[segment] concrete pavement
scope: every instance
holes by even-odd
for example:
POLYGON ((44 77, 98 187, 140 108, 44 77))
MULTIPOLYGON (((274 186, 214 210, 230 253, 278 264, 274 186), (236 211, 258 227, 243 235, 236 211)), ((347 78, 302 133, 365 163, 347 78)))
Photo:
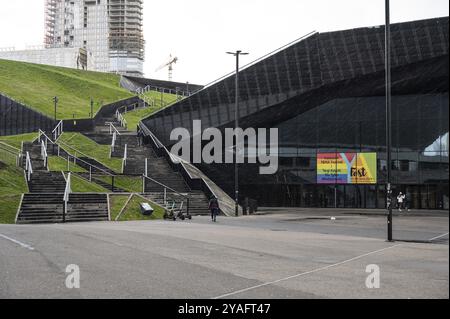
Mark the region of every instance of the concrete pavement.
MULTIPOLYGON (((313 214, 276 214, 260 216, 245 216, 237 218, 221 218, 214 224, 206 217, 196 217, 191 221, 178 222, 166 221, 112 222, 28 226, 0 225, 0 259, 0 298, 241 298, 448 298, 449 263, 448 234, 436 240, 434 244, 402 242, 389 243, 384 240, 385 219, 377 216, 339 216, 333 221, 328 218, 310 218, 313 214), (80 267, 80 289, 69 289, 65 287, 66 266, 73 263, 80 267), (366 267, 369 263, 379 265, 381 287, 377 289, 366 289, 366 267)), ((395 223, 394 234, 406 237, 428 239, 448 233, 448 217, 405 217, 395 223)))

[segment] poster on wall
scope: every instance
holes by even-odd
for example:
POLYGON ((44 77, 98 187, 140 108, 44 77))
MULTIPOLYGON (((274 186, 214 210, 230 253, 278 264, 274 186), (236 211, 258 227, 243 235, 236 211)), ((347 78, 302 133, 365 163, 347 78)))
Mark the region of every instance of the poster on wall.
POLYGON ((377 153, 319 153, 317 156, 317 184, 377 184, 377 153))

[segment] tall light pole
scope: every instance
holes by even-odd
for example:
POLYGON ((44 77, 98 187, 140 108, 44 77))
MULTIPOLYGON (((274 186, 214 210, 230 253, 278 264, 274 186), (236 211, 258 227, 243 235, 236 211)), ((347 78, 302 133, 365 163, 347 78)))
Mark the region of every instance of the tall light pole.
POLYGON ((390 0, 385 0, 385 16, 386 20, 385 25, 385 63, 386 71, 385 69, 386 103, 386 142, 387 172, 386 199, 388 211, 387 224, 387 241, 393 241, 392 230, 392 187, 391 183, 392 179, 391 172, 392 167, 391 150, 392 139, 391 132, 392 127, 391 114, 391 57, 390 34, 390 0))
POLYGON ((55 95, 53 99, 54 105, 54 120, 56 123, 57 119, 57 109, 58 97, 56 96, 55 95))
POLYGON ((236 64, 235 87, 235 130, 236 134, 235 139, 236 140, 235 145, 235 155, 236 153, 235 160, 235 216, 238 216, 238 211, 239 203, 238 205, 239 195, 239 173, 238 158, 239 154, 238 143, 238 134, 236 129, 239 127, 239 55, 247 55, 250 53, 243 53, 240 49, 235 52, 227 52, 225 53, 230 54, 236 57, 236 64))
POLYGON ((93 117, 93 106, 94 102, 92 96, 90 99, 90 110, 91 120, 93 117))

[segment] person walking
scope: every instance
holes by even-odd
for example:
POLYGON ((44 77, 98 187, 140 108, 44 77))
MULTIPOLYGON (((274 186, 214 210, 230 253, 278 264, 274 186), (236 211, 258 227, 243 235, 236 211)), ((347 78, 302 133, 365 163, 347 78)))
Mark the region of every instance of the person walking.
POLYGON ((211 220, 214 222, 216 222, 216 217, 219 211, 219 204, 217 198, 214 196, 213 196, 210 201, 209 204, 209 209, 211 213, 211 220))
POLYGON ((405 195, 401 192, 400 191, 397 197, 397 202, 398 210, 401 212, 404 207, 403 204, 404 206, 405 195))

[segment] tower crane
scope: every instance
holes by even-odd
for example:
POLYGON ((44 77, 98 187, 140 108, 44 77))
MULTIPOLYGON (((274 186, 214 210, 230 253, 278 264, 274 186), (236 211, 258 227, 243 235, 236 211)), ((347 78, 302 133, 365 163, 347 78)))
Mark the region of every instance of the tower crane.
POLYGON ((168 80, 171 81, 172 81, 173 68, 173 64, 177 64, 175 63, 179 60, 178 59, 177 57, 172 57, 172 55, 170 55, 168 61, 163 64, 154 71, 156 72, 166 67, 168 67, 168 80))

